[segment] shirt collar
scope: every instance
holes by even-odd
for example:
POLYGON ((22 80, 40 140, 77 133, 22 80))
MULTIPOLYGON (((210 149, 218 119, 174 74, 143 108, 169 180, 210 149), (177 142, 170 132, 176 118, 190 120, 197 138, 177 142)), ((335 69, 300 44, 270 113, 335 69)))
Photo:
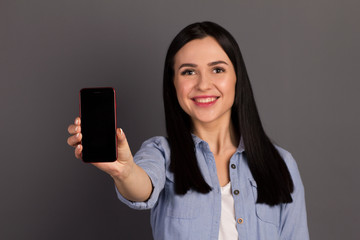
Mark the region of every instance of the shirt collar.
MULTIPOLYGON (((208 143, 197 136, 195 134, 191 133, 191 135, 192 135, 195 146, 195 147, 199 147, 197 146, 202 142, 208 145, 208 143)), ((236 151, 236 152, 241 153, 244 151, 245 151, 245 145, 244 147, 243 137, 241 137, 240 140, 238 147, 236 151)))

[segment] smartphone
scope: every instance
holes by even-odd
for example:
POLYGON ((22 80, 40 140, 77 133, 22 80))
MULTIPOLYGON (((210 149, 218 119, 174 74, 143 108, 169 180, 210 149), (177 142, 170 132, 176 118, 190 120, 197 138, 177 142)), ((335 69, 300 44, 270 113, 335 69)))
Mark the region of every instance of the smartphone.
POLYGON ((83 147, 82 154, 82 160, 85 162, 111 162, 116 160, 117 156, 116 117, 116 94, 114 89, 110 87, 105 87, 101 88, 84 88, 80 90, 80 107, 81 127, 82 139, 81 143, 83 147))

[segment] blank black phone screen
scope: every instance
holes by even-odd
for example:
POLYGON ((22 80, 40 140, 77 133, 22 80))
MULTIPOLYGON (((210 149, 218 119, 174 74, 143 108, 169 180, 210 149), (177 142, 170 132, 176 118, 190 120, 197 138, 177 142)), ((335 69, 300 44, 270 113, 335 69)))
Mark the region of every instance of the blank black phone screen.
POLYGON ((116 160, 116 113, 115 92, 113 88, 86 88, 80 90, 80 109, 81 121, 82 143, 83 147, 82 154, 82 158, 84 162, 110 162, 116 160))

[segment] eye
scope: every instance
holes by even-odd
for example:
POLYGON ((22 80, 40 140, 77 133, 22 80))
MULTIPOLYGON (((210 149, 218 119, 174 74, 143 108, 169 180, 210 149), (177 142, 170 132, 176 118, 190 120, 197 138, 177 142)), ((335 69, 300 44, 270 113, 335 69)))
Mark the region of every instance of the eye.
POLYGON ((217 67, 213 69, 213 72, 216 73, 220 73, 225 72, 225 69, 218 67, 217 67))
POLYGON ((191 69, 187 69, 183 71, 182 70, 181 75, 194 75, 195 73, 195 71, 191 69))

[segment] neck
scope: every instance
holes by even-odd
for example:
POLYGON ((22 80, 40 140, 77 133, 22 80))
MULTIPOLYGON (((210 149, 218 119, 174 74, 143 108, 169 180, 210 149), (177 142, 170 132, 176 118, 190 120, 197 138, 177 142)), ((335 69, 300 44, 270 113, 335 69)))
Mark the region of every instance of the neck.
POLYGON ((209 144, 210 148, 214 155, 218 155, 232 149, 237 148, 239 141, 236 136, 233 126, 230 119, 227 124, 211 123, 199 123, 193 122, 193 133, 205 141, 209 144))

